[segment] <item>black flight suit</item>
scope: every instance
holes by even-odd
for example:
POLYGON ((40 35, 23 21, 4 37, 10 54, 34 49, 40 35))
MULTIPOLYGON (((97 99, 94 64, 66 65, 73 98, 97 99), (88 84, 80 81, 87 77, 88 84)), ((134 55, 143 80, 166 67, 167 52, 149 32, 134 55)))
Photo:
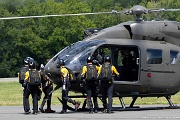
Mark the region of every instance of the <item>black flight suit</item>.
MULTIPOLYGON (((104 110, 103 112, 106 112, 107 107, 107 100, 106 100, 108 96, 108 110, 107 112, 109 113, 113 113, 112 110, 112 104, 113 100, 112 102, 113 92, 113 76, 112 79, 106 80, 100 79, 100 90, 102 94, 102 99, 104 110)), ((111 72, 112 74, 116 73, 114 74, 119 75, 118 71, 116 69, 112 64, 111 67, 111 72)), ((100 71, 103 71, 101 70, 103 69, 101 65, 100 71)), ((111 64, 109 63, 103 63, 106 64, 111 64)))
POLYGON ((56 111, 52 110, 51 109, 51 101, 52 95, 51 91, 53 90, 53 85, 52 80, 51 82, 49 78, 45 73, 44 68, 41 68, 40 72, 41 76, 42 88, 43 94, 44 92, 44 97, 40 106, 39 110, 42 112, 50 113, 54 113, 56 111), (47 102, 47 109, 45 109, 45 112, 43 108, 46 102, 47 102))
MULTIPOLYGON (((25 107, 27 107, 25 103, 25 92, 27 87, 24 83, 23 85, 24 82, 24 81, 20 84, 22 84, 23 92, 23 106, 25 113, 28 108, 25 107)), ((24 69, 27 69, 28 71, 29 67, 28 65, 24 65, 24 67, 23 65, 24 69)), ((20 74, 18 74, 19 79, 21 79, 20 76, 20 74)), ((21 67, 21 69, 22 69, 22 68, 21 67)))
POLYGON ((71 84, 69 80, 69 72, 67 68, 63 66, 61 66, 60 69, 60 73, 63 84, 62 89, 62 97, 63 103, 62 101, 63 106, 62 107, 62 111, 59 113, 63 114, 67 112, 67 102, 72 103, 74 106, 75 104, 75 112, 77 110, 80 104, 81 103, 74 101, 76 100, 72 100, 72 99, 68 97, 69 90, 71 86, 71 84))
MULTIPOLYGON (((98 108, 97 95, 97 85, 96 85, 98 82, 98 80, 91 80, 93 81, 89 80, 86 80, 87 69, 87 65, 83 66, 83 67, 81 75, 83 79, 84 77, 85 79, 85 85, 87 96, 88 104, 89 110, 90 108, 90 113, 93 113, 93 106, 92 102, 91 97, 93 97, 94 108, 94 112, 97 113, 98 108)), ((100 71, 99 71, 100 69, 99 68, 101 67, 97 66, 96 65, 97 75, 99 75, 100 71)), ((88 63, 88 65, 93 65, 92 63, 88 63)), ((97 77, 98 79, 98 76, 97 77)))
MULTIPOLYGON (((27 84, 27 89, 25 91, 25 107, 26 105, 25 109, 25 113, 30 113, 30 109, 29 98, 30 93, 31 94, 33 102, 33 114, 37 114, 38 112, 38 97, 40 90, 40 86, 33 86, 29 84, 30 80, 30 75, 28 70, 25 75, 26 77, 25 78, 25 82, 23 83, 27 84)), ((37 69, 32 69, 35 70, 37 69)), ((40 75, 39 76, 40 78, 40 75)))

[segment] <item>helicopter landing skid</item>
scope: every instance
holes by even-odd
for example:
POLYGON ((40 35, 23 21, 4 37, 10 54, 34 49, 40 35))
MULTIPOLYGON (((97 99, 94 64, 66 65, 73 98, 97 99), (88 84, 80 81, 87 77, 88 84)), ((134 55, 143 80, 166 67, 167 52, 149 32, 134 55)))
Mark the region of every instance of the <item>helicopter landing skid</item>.
POLYGON ((172 101, 171 100, 171 96, 164 96, 167 100, 169 104, 169 106, 163 107, 147 107, 141 108, 138 106, 134 106, 134 104, 138 97, 136 96, 134 97, 133 98, 133 99, 130 105, 128 106, 130 107, 126 107, 125 105, 122 97, 119 97, 120 102, 122 107, 114 107, 113 110, 127 111, 132 110, 150 110, 153 109, 151 110, 164 109, 180 109, 180 106, 174 105, 172 101))
MULTIPOLYGON (((134 97, 133 98, 133 99, 130 105, 127 107, 125 105, 122 97, 119 97, 120 102, 122 106, 123 107, 114 107, 112 108, 114 112, 115 111, 134 111, 138 110, 136 111, 141 110, 153 110, 168 109, 180 109, 180 106, 174 105, 172 101, 171 100, 171 96, 164 96, 167 100, 169 104, 169 106, 158 106, 160 105, 156 106, 151 105, 153 106, 144 105, 146 106, 143 105, 143 107, 138 106, 134 106, 134 104, 138 97, 136 96, 134 97)), ((86 99, 85 99, 83 104, 81 109, 80 107, 77 111, 89 111, 88 106, 86 99)), ((75 109, 68 105, 67 104, 67 109, 73 111, 75 111, 75 109)), ((60 102, 62 103, 63 101, 58 97, 57 97, 60 102)), ((99 110, 103 109, 104 108, 99 108, 99 110)))

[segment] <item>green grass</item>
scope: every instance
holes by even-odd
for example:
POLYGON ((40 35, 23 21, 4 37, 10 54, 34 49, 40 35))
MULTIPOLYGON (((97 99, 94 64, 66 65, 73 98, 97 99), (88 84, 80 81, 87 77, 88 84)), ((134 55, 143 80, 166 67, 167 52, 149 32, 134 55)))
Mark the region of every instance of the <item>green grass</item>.
MULTIPOLYGON (((22 90, 21 85, 17 82, 0 82, 0 106, 22 106, 22 90)), ((153 97, 149 97, 145 98, 138 98, 135 104, 137 105, 146 104, 168 104, 167 100, 163 97, 159 98, 153 97)), ((61 93, 60 90, 58 90, 54 92, 52 98, 52 105, 61 105, 61 104, 57 98, 58 97, 62 98, 61 97, 61 93)), ((180 93, 175 94, 177 95, 172 96, 172 100, 174 104, 180 104, 180 93)), ((127 105, 131 103, 132 98, 128 97, 129 98, 123 98, 125 104, 127 105)), ((115 105, 119 105, 120 103, 118 98, 113 98, 113 104, 115 105)), ((84 100, 83 98, 82 98, 75 98, 75 100, 81 101, 82 104, 84 100)), ((78 93, 70 92, 69 95, 75 95, 78 93)), ((102 104, 100 100, 99 99, 99 104, 102 104)), ((30 101, 32 100, 30 95, 30 101)), ((42 93, 42 97, 44 96, 42 93)), ((41 101, 42 100, 38 101, 41 102, 41 101)))

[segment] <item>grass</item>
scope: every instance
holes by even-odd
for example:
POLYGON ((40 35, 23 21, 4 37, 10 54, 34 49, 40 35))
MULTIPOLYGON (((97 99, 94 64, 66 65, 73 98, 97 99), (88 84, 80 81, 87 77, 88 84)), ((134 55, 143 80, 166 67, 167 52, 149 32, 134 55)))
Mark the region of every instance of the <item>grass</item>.
MULTIPOLYGON (((22 106, 22 90, 21 85, 17 82, 0 82, 0 101, 0 106, 22 106)), ((152 97, 148 97, 146 98, 138 98, 135 104, 135 105, 139 105, 143 104, 143 105, 147 104, 151 105, 152 104, 168 104, 167 100, 163 97, 159 98, 152 97)), ((61 97, 61 93, 60 90, 58 90, 54 92, 52 98, 52 105, 61 105, 61 104, 57 98, 58 97, 62 98, 61 97)), ((171 100, 172 100, 174 104, 180 104, 180 93, 175 94, 177 95, 172 96, 171 100)), ((128 105, 131 103, 132 98, 128 97, 129 98, 123 98, 125 104, 128 105)), ((118 98, 113 98, 113 104, 115 105, 119 105, 120 103, 118 98)), ((74 99, 82 102, 80 103, 83 103, 84 99, 82 98, 76 98, 74 99)), ((69 95, 74 95, 78 93, 70 92, 69 95)), ((102 104, 100 100, 99 99, 99 104, 102 104)), ((30 95, 30 101, 32 100, 30 95)), ((41 103, 41 100, 38 102, 41 103)), ((42 97, 44 96, 42 93, 42 97)))

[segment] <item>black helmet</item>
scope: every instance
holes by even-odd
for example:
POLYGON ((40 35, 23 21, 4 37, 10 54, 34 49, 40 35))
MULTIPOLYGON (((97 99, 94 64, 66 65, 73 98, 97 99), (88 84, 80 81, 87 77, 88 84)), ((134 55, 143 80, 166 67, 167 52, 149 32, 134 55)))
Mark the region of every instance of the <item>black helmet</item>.
POLYGON ((105 56, 104 59, 105 62, 111 62, 111 57, 109 56, 105 56))
POLYGON ((28 65, 30 61, 34 61, 34 59, 30 57, 26 57, 23 62, 24 62, 24 64, 28 65))
POLYGON ((27 57, 29 58, 29 62, 32 61, 33 61, 35 60, 31 57, 27 57))
POLYGON ((65 63, 63 59, 59 59, 57 62, 57 68, 59 68, 61 66, 65 65, 65 63))
POLYGON ((93 62, 93 58, 94 57, 90 56, 88 57, 87 58, 87 64, 89 62, 93 62))
POLYGON ((27 56, 23 61, 24 64, 27 65, 28 65, 29 61, 29 58, 27 56))
POLYGON ((35 69, 35 61, 29 61, 29 68, 34 69, 35 69))

